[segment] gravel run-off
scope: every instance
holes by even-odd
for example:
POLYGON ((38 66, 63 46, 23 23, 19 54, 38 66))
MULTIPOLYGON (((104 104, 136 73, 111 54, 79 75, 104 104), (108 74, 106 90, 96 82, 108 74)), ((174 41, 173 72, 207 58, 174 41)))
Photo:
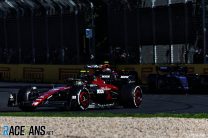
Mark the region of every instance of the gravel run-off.
MULTIPOLYGON (((0 117, 1 132, 0 137, 2 137, 3 125, 16 126, 28 126, 26 127, 35 126, 45 126, 47 132, 53 131, 53 135, 35 136, 20 136, 23 137, 36 137, 59 138, 66 138, 64 137, 73 138, 138 138, 197 138, 203 138, 208 137, 208 119, 195 119, 173 118, 136 118, 128 117, 124 118, 120 117, 115 117, 111 118, 105 117, 93 117, 95 118, 89 117, 0 117)), ((20 137, 19 135, 14 137, 20 137)))

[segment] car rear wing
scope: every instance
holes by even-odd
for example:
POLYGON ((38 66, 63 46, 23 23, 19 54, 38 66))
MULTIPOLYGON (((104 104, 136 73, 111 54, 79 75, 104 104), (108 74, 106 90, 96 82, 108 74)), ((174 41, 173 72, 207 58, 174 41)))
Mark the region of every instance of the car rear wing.
POLYGON ((157 66, 156 69, 157 72, 161 71, 159 72, 166 72, 164 73, 170 72, 174 72, 187 73, 187 69, 189 69, 187 67, 177 66, 157 66))

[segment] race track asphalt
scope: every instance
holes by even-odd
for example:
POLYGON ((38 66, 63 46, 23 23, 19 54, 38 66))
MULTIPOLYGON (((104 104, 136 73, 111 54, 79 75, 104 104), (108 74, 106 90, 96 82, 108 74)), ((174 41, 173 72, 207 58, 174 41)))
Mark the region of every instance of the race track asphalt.
MULTIPOLYGON (((102 112, 123 113, 144 113, 148 114, 161 113, 208 113, 208 95, 197 95, 173 94, 170 95, 166 94, 161 94, 163 95, 157 94, 144 94, 143 97, 143 101, 139 109, 134 109, 115 108, 111 109, 91 109, 87 111, 92 111, 98 112, 102 111, 102 112)), ((16 107, 7 107, 8 97, 9 97, 9 93, 13 92, 17 92, 19 87, 27 85, 31 85, 32 84, 20 83, 16 83, 0 82, 0 112, 19 111, 21 111, 16 107)), ((42 111, 58 111, 60 110, 54 109, 39 109, 42 111)), ((39 84, 42 86, 47 85, 48 87, 48 84, 39 84)))

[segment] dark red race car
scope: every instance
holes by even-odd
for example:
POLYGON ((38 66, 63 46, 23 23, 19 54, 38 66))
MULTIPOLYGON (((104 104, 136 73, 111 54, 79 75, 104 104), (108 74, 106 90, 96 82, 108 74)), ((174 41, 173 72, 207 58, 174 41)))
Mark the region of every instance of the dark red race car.
POLYGON ((32 111, 39 107, 44 106, 60 107, 66 110, 86 110, 89 106, 93 107, 97 107, 122 106, 128 108, 135 108, 139 107, 142 101, 142 91, 139 85, 137 85, 137 74, 134 72, 122 71, 110 68, 109 65, 103 64, 105 65, 88 65, 85 69, 80 71, 80 76, 78 79, 70 78, 72 79, 67 79, 66 84, 49 89, 45 90, 39 89, 36 87, 25 87, 20 89, 16 96, 13 94, 10 95, 8 103, 9 106, 13 106, 17 105, 21 110, 26 111, 32 111))

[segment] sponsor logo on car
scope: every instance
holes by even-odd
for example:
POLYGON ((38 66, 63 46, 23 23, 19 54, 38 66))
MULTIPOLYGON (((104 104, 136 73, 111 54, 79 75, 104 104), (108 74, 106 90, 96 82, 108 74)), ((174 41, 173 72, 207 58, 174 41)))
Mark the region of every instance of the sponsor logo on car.
POLYGON ((122 76, 124 75, 120 76, 121 79, 126 79, 130 77, 128 76, 122 76))
POLYGON ((104 94, 104 90, 102 89, 97 89, 97 94, 104 94))
POLYGON ((102 75, 101 78, 110 78, 110 75, 102 75))

